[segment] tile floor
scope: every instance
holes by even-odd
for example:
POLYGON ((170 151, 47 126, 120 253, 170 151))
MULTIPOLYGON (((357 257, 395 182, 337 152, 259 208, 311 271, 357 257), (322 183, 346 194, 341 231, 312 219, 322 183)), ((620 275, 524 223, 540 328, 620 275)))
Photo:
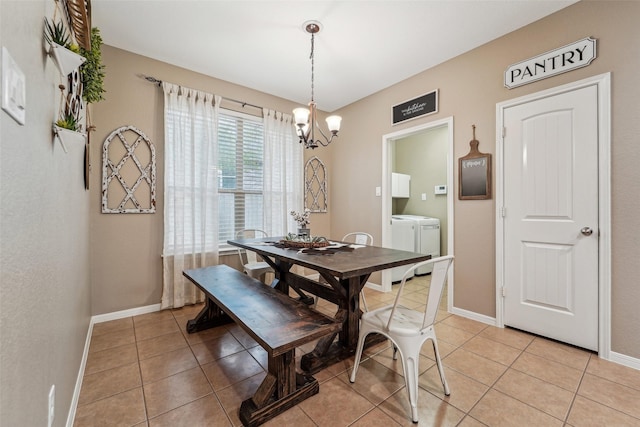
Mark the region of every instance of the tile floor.
MULTIPOLYGON (((451 395, 444 397, 430 345, 424 345, 420 365, 419 398, 420 426, 640 426, 640 371, 601 360, 592 353, 510 329, 499 329, 440 310, 436 331, 451 395)), ((185 333, 186 321, 194 317, 202 306, 193 306, 95 324, 74 426, 190 426, 239 426, 238 411, 241 402, 252 395, 265 375, 266 353, 238 327, 230 325, 192 334, 185 333)), ((400 360, 393 361, 388 343, 366 351, 355 385, 348 380, 353 358, 314 374, 320 383, 320 392, 265 424, 269 426, 412 426, 400 360)), ((404 305, 420 306, 426 297, 425 280, 421 278, 407 282, 404 305)), ((390 303, 395 296, 366 289, 369 308, 390 303)), ((336 307, 322 301, 317 308, 329 315, 336 307)), ((313 348, 299 348, 299 356, 313 348)))

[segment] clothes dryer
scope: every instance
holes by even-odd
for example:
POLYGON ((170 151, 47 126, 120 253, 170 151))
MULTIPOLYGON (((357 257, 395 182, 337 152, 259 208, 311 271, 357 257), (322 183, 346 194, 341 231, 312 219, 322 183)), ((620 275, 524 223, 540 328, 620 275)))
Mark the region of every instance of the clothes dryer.
MULTIPOLYGON (((416 224, 414 229, 415 233, 415 252, 431 255, 432 259, 440 256, 440 220, 437 218, 415 215, 394 215, 393 217, 400 219, 415 221, 416 224)), ((431 273, 433 266, 427 265, 417 269, 413 272, 418 276, 431 273)))

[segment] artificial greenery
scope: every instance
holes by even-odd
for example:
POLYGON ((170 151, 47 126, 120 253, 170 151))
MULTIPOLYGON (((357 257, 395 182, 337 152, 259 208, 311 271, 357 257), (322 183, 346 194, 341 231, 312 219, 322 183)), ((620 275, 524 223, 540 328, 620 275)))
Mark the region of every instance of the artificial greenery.
POLYGON ((102 40, 99 29, 95 27, 91 29, 91 50, 86 50, 81 47, 80 54, 86 58, 86 62, 80 67, 81 78, 83 86, 83 92, 82 97, 88 103, 94 103, 104 99, 103 94, 105 91, 104 87, 105 67, 101 60, 101 50, 102 40))
POLYGON ((70 46, 70 36, 62 22, 62 21, 56 23, 45 18, 45 39, 50 43, 55 43, 64 47, 70 46))
POLYGON ((74 131, 78 131, 78 123, 76 118, 73 114, 66 112, 64 116, 55 123, 57 126, 62 128, 74 131))

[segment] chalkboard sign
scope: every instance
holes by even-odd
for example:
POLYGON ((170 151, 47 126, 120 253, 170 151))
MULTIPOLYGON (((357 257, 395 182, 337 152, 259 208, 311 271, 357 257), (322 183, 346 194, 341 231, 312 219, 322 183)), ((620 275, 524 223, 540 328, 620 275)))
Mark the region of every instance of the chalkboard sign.
POLYGON ((415 98, 396 105, 392 107, 392 124, 395 125, 399 123, 425 115, 432 114, 438 112, 438 90, 433 91, 415 98))
POLYGON ((491 154, 481 153, 478 149, 479 142, 475 138, 475 124, 473 128, 474 139, 470 143, 471 148, 469 154, 463 157, 459 158, 459 200, 478 200, 491 198, 491 154))

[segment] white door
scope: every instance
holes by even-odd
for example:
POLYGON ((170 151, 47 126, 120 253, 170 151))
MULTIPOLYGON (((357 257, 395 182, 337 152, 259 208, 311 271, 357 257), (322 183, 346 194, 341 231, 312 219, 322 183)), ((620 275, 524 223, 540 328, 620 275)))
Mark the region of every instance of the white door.
POLYGON ((504 223, 504 324, 589 349, 598 351, 598 109, 597 86, 593 85, 506 108, 503 113, 504 133, 504 208, 502 212, 504 223))

